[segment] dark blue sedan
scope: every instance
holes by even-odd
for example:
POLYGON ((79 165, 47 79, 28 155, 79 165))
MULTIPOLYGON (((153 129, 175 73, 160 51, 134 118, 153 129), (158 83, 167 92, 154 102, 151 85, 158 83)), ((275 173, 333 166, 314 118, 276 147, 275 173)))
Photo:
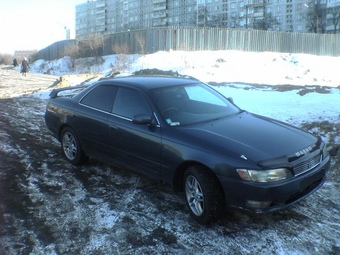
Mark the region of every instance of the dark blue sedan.
POLYGON ((197 80, 172 77, 144 77, 133 76, 111 79, 104 79, 84 88, 78 87, 54 90, 51 92, 45 115, 46 126, 60 142, 62 151, 68 161, 75 165, 83 163, 89 156, 114 165, 127 168, 158 181, 166 182, 176 190, 183 191, 191 216, 200 223, 206 224, 217 219, 223 211, 225 205, 257 212, 269 212, 284 208, 317 190, 324 183, 330 164, 330 158, 324 142, 319 138, 290 125, 239 109, 230 99, 226 98, 207 85, 197 80))

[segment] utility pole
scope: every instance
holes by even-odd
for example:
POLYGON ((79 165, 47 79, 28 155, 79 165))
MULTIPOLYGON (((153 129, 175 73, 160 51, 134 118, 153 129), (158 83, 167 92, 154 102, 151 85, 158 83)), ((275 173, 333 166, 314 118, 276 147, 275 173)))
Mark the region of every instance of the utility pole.
POLYGON ((249 8, 247 4, 246 6, 246 29, 248 29, 248 8, 249 8))
POLYGON ((320 25, 319 16, 314 9, 314 6, 313 8, 309 8, 311 7, 307 4, 304 4, 306 8, 307 7, 310 11, 311 10, 314 15, 315 15, 317 20, 316 21, 316 33, 320 33, 320 25))

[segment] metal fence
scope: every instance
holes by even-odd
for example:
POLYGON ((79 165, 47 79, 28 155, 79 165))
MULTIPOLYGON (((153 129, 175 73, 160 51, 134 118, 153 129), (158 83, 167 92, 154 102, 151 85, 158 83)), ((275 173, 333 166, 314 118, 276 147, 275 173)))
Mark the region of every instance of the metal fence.
MULTIPOLYGON (((264 52, 268 51, 273 52, 300 53, 310 54, 324 56, 340 56, 340 35, 334 34, 325 34, 293 33, 272 31, 254 30, 244 30, 217 28, 185 27, 163 27, 159 28, 154 28, 124 32, 109 35, 104 37, 102 47, 99 51, 103 55, 108 55, 115 54, 113 45, 120 45, 127 44, 130 54, 145 53, 153 53, 158 51, 177 50, 189 51, 216 50, 234 50, 256 52, 264 52)), ((35 60, 40 59, 51 60, 61 58, 64 54, 64 48, 70 45, 79 43, 75 40, 68 40, 55 43, 41 50, 31 58, 35 60)))
POLYGON ((65 40, 56 42, 41 50, 31 56, 31 60, 34 61, 39 60, 37 59, 51 60, 58 59, 64 56, 65 49, 70 46, 73 45, 77 45, 77 40, 73 40, 65 40))

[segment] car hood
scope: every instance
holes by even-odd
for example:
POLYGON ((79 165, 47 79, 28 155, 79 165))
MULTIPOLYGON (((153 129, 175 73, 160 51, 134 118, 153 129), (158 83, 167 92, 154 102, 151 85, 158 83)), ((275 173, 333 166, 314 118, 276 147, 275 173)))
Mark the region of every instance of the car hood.
POLYGON ((305 151, 306 148, 314 146, 318 139, 312 135, 299 129, 278 121, 256 115, 246 112, 241 113, 216 120, 208 122, 185 126, 178 127, 178 131, 182 132, 189 136, 194 137, 204 143, 211 148, 215 148, 220 151, 227 151, 235 153, 242 157, 257 163, 276 158, 286 158, 293 156, 297 153, 305 151))

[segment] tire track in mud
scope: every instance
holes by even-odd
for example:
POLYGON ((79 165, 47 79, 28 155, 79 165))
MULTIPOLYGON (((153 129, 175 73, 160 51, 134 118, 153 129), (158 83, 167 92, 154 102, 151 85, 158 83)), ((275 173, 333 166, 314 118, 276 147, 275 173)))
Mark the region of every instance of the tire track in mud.
POLYGON ((9 66, 1 66, 0 71, 0 143, 0 165, 0 191, 2 195, 0 201, 0 208, 1 212, 0 219, 0 235, 2 242, 0 242, 0 254, 10 254, 14 253, 27 254, 32 251, 32 247, 35 243, 31 236, 33 232, 44 242, 51 242, 50 238, 52 235, 47 228, 44 228, 44 222, 36 216, 36 204, 32 200, 27 189, 32 170, 39 169, 42 162, 40 159, 46 159, 46 152, 51 146, 51 138, 46 132, 43 120, 43 113, 46 105, 45 101, 32 97, 25 97, 36 91, 50 87, 56 84, 58 77, 31 73, 24 76, 9 66))
MULTIPOLYGON (((32 229, 36 226, 44 226, 35 216, 34 204, 28 192, 27 194, 26 188, 29 184, 28 179, 31 174, 31 169, 38 169, 41 162, 39 159, 47 158, 45 152, 50 147, 51 142, 47 140, 43 130, 42 114, 34 114, 37 112, 42 112, 45 102, 35 98, 9 98, 0 100, 0 109, 6 109, 6 111, 1 111, 0 121, 1 131, 7 135, 1 137, 1 154, 4 158, 1 161, 4 166, 1 180, 1 194, 5 194, 3 203, 1 205, 3 219, 2 223, 6 225, 0 228, 7 232, 2 234, 8 237, 11 236, 15 240, 15 246, 23 255, 31 250, 32 241, 30 239, 32 229), (24 116, 28 108, 29 116, 24 116)), ((43 240, 52 236, 46 231, 41 234, 38 228, 37 234, 43 240)))

